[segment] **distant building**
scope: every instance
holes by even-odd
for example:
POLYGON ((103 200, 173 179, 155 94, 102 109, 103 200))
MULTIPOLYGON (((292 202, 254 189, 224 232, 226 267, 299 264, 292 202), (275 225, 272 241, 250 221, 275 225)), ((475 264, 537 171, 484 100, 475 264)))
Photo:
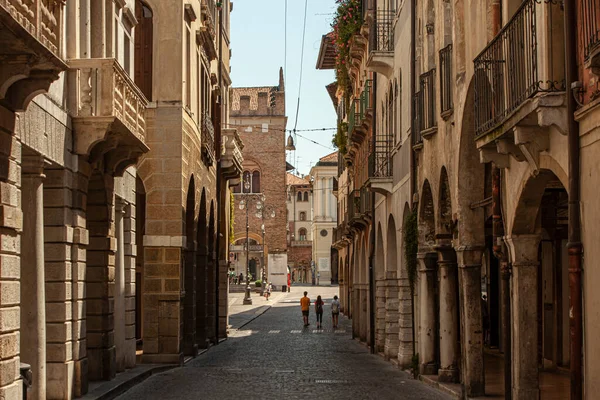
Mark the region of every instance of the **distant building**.
POLYGON ((313 195, 310 181, 305 177, 300 177, 287 172, 287 197, 288 245, 288 264, 290 268, 293 282, 306 283, 311 282, 311 268, 313 235, 312 234, 312 215, 313 195))
POLYGON ((332 193, 337 189, 338 163, 338 152, 334 152, 319 159, 316 165, 311 169, 310 173, 313 189, 313 213, 312 230, 313 244, 312 248, 313 272, 315 280, 318 284, 329 284, 338 281, 337 265, 331 265, 331 251, 333 230, 337 225, 337 200, 332 193))
POLYGON ((243 155, 243 178, 241 184, 233 188, 235 199, 234 242, 230 248, 230 256, 234 261, 232 269, 238 277, 241 273, 246 277, 246 253, 244 247, 246 240, 246 212, 248 212, 249 231, 248 240, 250 246, 249 259, 249 269, 252 279, 262 279, 263 271, 268 279, 276 286, 287 284, 286 199, 286 174, 285 135, 286 122, 283 71, 280 70, 279 85, 269 87, 253 87, 235 88, 231 90, 230 124, 237 129, 244 144, 243 155), (239 207, 243 192, 264 195, 263 210, 270 210, 258 218, 255 200, 241 211, 239 207), (243 188, 246 181, 250 183, 248 188, 243 188), (274 210, 274 218, 270 213, 274 210))

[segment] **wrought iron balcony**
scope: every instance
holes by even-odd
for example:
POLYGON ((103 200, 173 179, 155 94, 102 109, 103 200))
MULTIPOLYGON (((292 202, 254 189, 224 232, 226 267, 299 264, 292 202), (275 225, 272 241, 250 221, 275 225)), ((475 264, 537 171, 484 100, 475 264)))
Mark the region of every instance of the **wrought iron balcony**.
POLYGON ((597 0, 579 0, 579 10, 580 16, 579 20, 580 28, 580 33, 584 48, 584 57, 589 67, 593 67, 595 75, 600 75, 598 70, 600 67, 600 5, 597 0))
POLYGON ((58 78, 58 74, 68 68, 62 57, 63 19, 65 0, 0 0, 0 60, 0 102, 6 107, 14 111, 24 111, 31 100, 35 95, 47 91, 51 83, 58 78))
POLYGON ((419 97, 418 99, 419 103, 420 116, 419 120, 420 124, 419 130, 422 138, 427 138, 437 131, 437 120, 435 99, 436 95, 435 90, 435 69, 431 69, 430 71, 420 75, 419 92, 419 97))
POLYGON ((210 115, 205 111, 203 111, 201 121, 201 138, 202 154, 202 158, 204 162, 207 166, 212 166, 215 160, 215 138, 214 127, 210 115))
MULTIPOLYGON (((121 145, 129 151, 127 162, 134 163, 141 154, 149 150, 145 143, 146 129, 146 107, 148 102, 140 90, 116 60, 112 58, 98 59, 77 59, 69 60, 69 80, 74 83, 69 85, 71 91, 69 108, 73 117, 73 122, 75 133, 75 149, 78 154, 87 155, 92 161, 109 149, 117 148, 121 145)), ((123 159, 120 165, 113 166, 120 170, 126 166, 123 159)))
POLYGON ((368 118, 372 117, 373 106, 373 102, 372 79, 367 79, 360 97, 360 120, 362 124, 367 123, 368 118))
POLYGON ((414 130, 411 132, 412 140, 413 149, 418 150, 423 147, 423 139, 421 135, 421 123, 423 111, 422 106, 421 95, 421 91, 415 93, 412 99, 413 105, 413 122, 414 130))
POLYGON ((369 184, 372 191, 383 194, 391 194, 393 187, 393 160, 391 152, 393 145, 393 140, 389 134, 378 134, 375 143, 375 147, 369 156, 369 184))
POLYGON ((240 138, 236 129, 227 128, 222 130, 222 147, 220 163, 221 163, 221 171, 224 177, 229 180, 230 187, 238 184, 243 170, 242 167, 243 159, 242 150, 244 146, 240 138))
POLYGON ((565 41, 562 26, 563 10, 555 0, 525 0, 508 22, 480 54, 474 59, 475 77, 475 128, 477 138, 499 127, 527 101, 537 94, 547 92, 559 92, 564 90, 564 51, 561 44, 565 41))
POLYGON ((388 79, 393 74, 394 66, 394 26, 395 10, 375 10, 373 13, 373 21, 370 27, 369 38, 369 57, 367 61, 367 66, 370 70, 384 74, 388 79))
POLYGON ((439 51, 440 86, 440 105, 442 118, 446 118, 453 113, 453 97, 452 88, 454 83, 452 77, 453 72, 452 67, 452 44, 449 45, 439 51))

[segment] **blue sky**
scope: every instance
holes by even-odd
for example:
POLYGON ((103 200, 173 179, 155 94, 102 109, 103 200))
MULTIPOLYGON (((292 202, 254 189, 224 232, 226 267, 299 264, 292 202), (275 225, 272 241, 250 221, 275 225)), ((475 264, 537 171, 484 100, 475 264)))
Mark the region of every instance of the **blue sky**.
MULTIPOLYGON (((284 28, 285 0, 235 0, 231 20, 232 76, 233 86, 277 86, 279 68, 284 66, 285 29, 284 28)), ((325 87, 335 79, 333 70, 315 70, 322 35, 328 33, 335 8, 335 0, 308 0, 308 5, 300 103, 297 129, 331 128, 336 127, 336 116, 334 108, 325 87)), ((301 55, 304 8, 305 0, 287 0, 287 58, 286 79, 286 110, 288 118, 287 129, 293 129, 295 120, 298 95, 301 55)), ((308 174, 311 166, 321 157, 332 152, 331 138, 334 131, 319 132, 298 132, 298 134, 320 143, 327 147, 320 146, 298 136, 296 143, 296 164, 288 151, 288 161, 298 168, 299 173, 308 174)))

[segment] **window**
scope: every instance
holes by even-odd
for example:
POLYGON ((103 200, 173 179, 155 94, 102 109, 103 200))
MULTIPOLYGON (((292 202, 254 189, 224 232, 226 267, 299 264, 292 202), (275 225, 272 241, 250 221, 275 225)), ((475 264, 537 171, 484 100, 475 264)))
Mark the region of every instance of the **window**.
POLYGON ((251 183, 251 176, 249 171, 244 171, 243 176, 242 184, 243 189, 243 193, 251 193, 251 184, 250 185, 249 187, 246 187, 246 182, 250 182, 251 183))
POLYGON ((307 239, 307 230, 305 228, 301 228, 300 227, 298 236, 300 241, 306 241, 307 239))
MULTIPOLYGON (((253 171, 252 173, 249 171, 244 171, 242 180, 241 185, 243 193, 261 193, 260 180, 260 171, 253 171), (246 182, 250 183, 249 184, 249 188, 246 187, 246 182)), ((234 193, 239 193, 239 191, 235 190, 234 193)), ((239 186, 236 185, 235 189, 239 186)))
POLYGON ((300 212, 299 216, 299 220, 302 221, 306 221, 306 212, 300 212))
POLYGON ((153 14, 151 9, 144 3, 138 0, 135 7, 136 17, 138 24, 135 29, 135 53, 134 60, 135 64, 134 73, 134 81, 148 100, 152 102, 152 57, 153 35, 153 14))
POLYGON ((261 193, 260 180, 260 172, 258 171, 254 171, 252 174, 252 193, 261 193))
POLYGON ((302 201, 302 192, 298 192, 297 195, 297 201, 300 202, 302 201))
POLYGON ((308 192, 304 192, 304 201, 307 202, 308 202, 308 192))

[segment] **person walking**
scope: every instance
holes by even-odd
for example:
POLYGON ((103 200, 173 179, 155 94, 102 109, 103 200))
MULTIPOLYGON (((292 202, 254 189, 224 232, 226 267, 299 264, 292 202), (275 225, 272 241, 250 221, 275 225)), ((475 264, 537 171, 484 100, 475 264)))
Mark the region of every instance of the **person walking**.
POLYGON ((239 284, 243 284, 243 273, 240 273, 239 278, 239 284))
POLYGON ((331 304, 332 320, 332 324, 334 329, 336 329, 338 325, 339 320, 340 304, 339 300, 337 295, 334 295, 334 298, 331 304))
POLYGON ((266 295, 266 299, 268 302, 272 291, 272 286, 271 282, 268 282, 266 286, 266 290, 265 297, 266 295))
POLYGON ((300 303, 303 317, 304 325, 305 327, 309 325, 309 316, 310 302, 310 298, 307 297, 307 291, 304 292, 304 297, 301 298, 300 303))
POLYGON ((320 295, 319 295, 315 303, 315 308, 317 324, 317 329, 318 329, 322 328, 322 324, 323 310, 324 303, 320 295))

